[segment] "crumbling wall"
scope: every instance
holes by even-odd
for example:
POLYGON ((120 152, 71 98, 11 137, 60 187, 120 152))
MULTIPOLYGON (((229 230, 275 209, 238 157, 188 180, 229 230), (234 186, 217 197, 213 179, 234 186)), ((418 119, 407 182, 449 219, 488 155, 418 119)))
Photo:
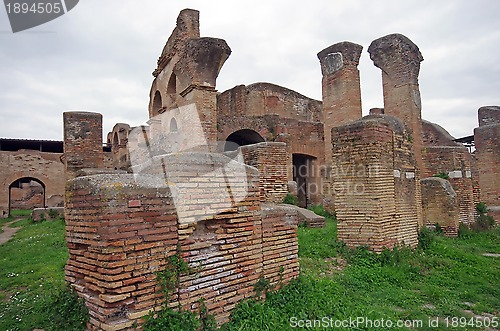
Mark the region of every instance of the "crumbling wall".
POLYGON ((241 85, 220 94, 217 98, 217 118, 218 140, 224 141, 234 132, 244 129, 250 129, 256 131, 266 141, 286 142, 289 153, 300 153, 314 156, 323 162, 324 155, 323 140, 323 125, 321 121, 321 103, 301 95, 291 90, 271 84, 260 83, 248 86, 241 85), (264 111, 259 107, 264 107, 264 111))
MULTIPOLYGON (((221 154, 202 152, 183 152, 164 154, 152 142, 142 163, 132 165, 133 174, 100 169, 73 169, 75 178, 71 179, 66 186, 66 230, 70 256, 66 268, 66 278, 84 299, 92 317, 88 328, 110 330, 132 330, 135 323, 142 324, 142 318, 154 309, 160 309, 164 298, 157 281, 158 271, 173 267, 167 264, 166 258, 178 253, 195 272, 181 275, 178 288, 169 299, 171 306, 196 311, 202 297, 210 315, 214 314, 219 324, 227 322, 230 312, 238 302, 255 294, 254 287, 260 277, 270 280, 271 284, 278 286, 298 275, 297 225, 298 217, 295 210, 268 204, 263 215, 260 204, 259 173, 257 169, 244 164, 243 156, 238 153, 230 158, 221 154)), ((144 142, 132 138, 133 146, 145 148, 144 142)), ((283 144, 270 144, 270 150, 283 150, 283 144)), ((75 126, 67 120, 64 130, 72 130, 75 126)), ((66 140, 65 145, 73 144, 74 140, 66 140)), ((67 151, 77 151, 69 145, 67 151)))
POLYGON ((421 179, 422 191, 422 199, 424 223, 427 225, 434 225, 438 223, 446 236, 454 237, 458 236, 459 222, 459 215, 460 211, 458 207, 458 202, 456 201, 458 197, 450 183, 445 179, 434 177, 421 179))
POLYGON ((476 160, 476 165, 479 177, 480 195, 480 200, 486 204, 490 209, 490 213, 498 223, 500 220, 500 107, 496 106, 489 106, 487 107, 481 107, 478 111, 479 127, 474 129, 474 140, 476 148, 475 154, 476 160))
POLYGON ((432 176, 438 174, 443 174, 447 175, 452 186, 457 196, 456 202, 460 210, 459 217, 460 223, 469 224, 475 220, 475 208, 472 181, 472 176, 471 157, 466 147, 462 146, 427 146, 425 149, 424 160, 427 170, 426 177, 432 176))
POLYGON ((269 280, 269 285, 277 289, 282 285, 287 283, 299 275, 298 249, 297 233, 299 216, 297 210, 293 206, 269 204, 262 204, 262 243, 263 265, 263 275, 265 279, 269 280))
POLYGON ((220 94, 217 99, 217 125, 219 141, 226 141, 231 134, 240 130, 251 130, 256 132, 267 142, 282 142, 286 143, 288 165, 287 166, 288 181, 293 181, 293 173, 292 154, 299 154, 315 158, 314 171, 308 171, 308 180, 314 188, 309 195, 308 201, 312 204, 317 204, 321 202, 322 179, 319 175, 320 171, 320 165, 324 165, 324 138, 323 125, 320 121, 320 102, 307 98, 293 91, 270 84, 259 83, 248 87, 241 85, 220 94), (269 113, 262 115, 257 105, 263 105, 269 113), (277 97, 276 103, 269 101, 269 95, 277 97))
POLYGON ((111 146, 112 162, 111 168, 117 170, 125 170, 129 169, 130 165, 130 157, 128 151, 127 145, 128 141, 128 136, 131 129, 129 125, 124 123, 117 123, 115 125, 110 133, 108 133, 108 144, 111 146))
POLYGON ((476 219, 474 191, 473 184, 472 158, 467 148, 460 144, 453 141, 454 138, 443 128, 437 124, 426 121, 423 121, 423 136, 424 148, 423 157, 424 167, 423 178, 430 177, 439 174, 443 174, 447 175, 457 197, 454 201, 458 204, 460 211, 459 221, 465 224, 470 224, 476 219))
POLYGON ((371 115, 351 124, 332 129, 332 167, 331 176, 338 222, 338 238, 351 247, 366 245, 375 251, 380 251, 384 248, 392 248, 399 245, 417 246, 417 226, 418 222, 416 210, 421 202, 417 188, 419 184, 411 142, 408 138, 408 131, 398 119, 384 115, 371 115))
MULTIPOLYGON (((33 178, 39 181, 45 185, 45 201, 40 204, 45 204, 50 207, 56 206, 59 202, 51 200, 63 196, 64 192, 64 165, 61 161, 62 153, 54 153, 42 152, 31 150, 21 150, 19 151, 0 151, 0 165, 2 169, 0 172, 0 217, 7 217, 9 208, 9 186, 19 179, 24 178, 33 178)), ((15 198, 15 192, 12 198, 15 198)))
POLYGON ((89 328, 94 330, 113 330, 132 329, 133 322, 157 306, 163 299, 156 280, 156 273, 166 264, 166 257, 175 254, 178 241, 177 226, 177 219, 170 192, 153 178, 141 177, 141 185, 135 182, 133 175, 121 174, 100 174, 78 177, 68 182, 66 193, 66 239, 69 250, 69 257, 65 269, 66 280, 73 285, 89 309, 90 317, 89 328), (143 185, 149 181, 150 185, 143 185))
POLYGON ((246 164, 255 167, 259 172, 260 202, 266 202, 281 203, 287 194, 289 159, 290 158, 286 148, 286 144, 282 143, 265 143, 267 142, 239 147, 242 153, 246 164))

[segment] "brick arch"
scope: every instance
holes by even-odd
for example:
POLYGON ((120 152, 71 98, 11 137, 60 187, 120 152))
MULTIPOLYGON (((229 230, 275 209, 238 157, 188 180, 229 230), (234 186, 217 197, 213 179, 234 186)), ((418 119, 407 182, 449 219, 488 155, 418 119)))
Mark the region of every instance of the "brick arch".
POLYGON ((65 174, 64 169, 64 165, 61 161, 62 153, 52 153, 29 150, 24 151, 16 151, 14 152, 0 151, 0 164, 2 167, 2 172, 0 172, 0 217, 7 217, 9 213, 9 194, 11 185, 16 181, 23 178, 33 178, 45 185, 45 205, 52 207, 47 200, 54 196, 64 196, 65 174))
POLYGON ((224 150, 227 151, 233 150, 240 146, 248 145, 263 142, 266 140, 257 131, 250 129, 241 129, 233 132, 226 137, 224 150))
POLYGON ((8 189, 8 214, 10 215, 12 203, 11 193, 11 189, 18 183, 34 181, 38 183, 42 186, 43 190, 43 202, 41 207, 46 207, 47 196, 46 193, 46 185, 43 181, 38 178, 34 177, 31 175, 23 177, 21 177, 16 179, 9 184, 8 189))

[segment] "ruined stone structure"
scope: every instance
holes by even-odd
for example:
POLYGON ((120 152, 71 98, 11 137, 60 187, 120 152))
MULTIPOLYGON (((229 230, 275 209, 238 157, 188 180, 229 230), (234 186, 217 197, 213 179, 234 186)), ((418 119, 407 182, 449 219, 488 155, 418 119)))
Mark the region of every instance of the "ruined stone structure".
POLYGON ((475 166, 478 175, 479 191, 479 200, 485 203, 490 208, 490 213, 498 223, 500 220, 500 107, 495 106, 493 107, 481 107, 478 112, 479 127, 474 130, 474 140, 476 148, 475 155, 475 166))
POLYGON ((0 150, 2 169, 0 206, 3 217, 8 214, 10 189, 29 180, 41 182, 46 196, 65 196, 66 235, 70 256, 65 270, 66 278, 85 300, 91 315, 89 328, 99 330, 128 330, 152 310, 159 309, 164 299, 156 279, 157 272, 169 267, 167 258, 177 255, 183 258, 197 273, 181 275, 178 288, 168 300, 172 307, 197 310, 203 297, 209 312, 215 314, 219 324, 227 321, 230 312, 240 300, 256 294, 253 286, 262 277, 277 287, 298 275, 297 224, 302 221, 311 226, 322 226, 325 220, 311 218, 299 208, 280 204, 287 194, 296 195, 302 207, 323 203, 338 218, 338 238, 350 246, 366 245, 375 252, 401 245, 416 247, 418 228, 438 224, 448 236, 457 236, 459 223, 469 224, 476 219, 474 205, 483 200, 496 220, 500 220, 499 164, 500 150, 500 107, 479 108, 479 126, 467 141, 475 140, 476 150, 472 153, 438 125, 422 120, 418 75, 423 58, 417 46, 404 35, 392 34, 373 41, 367 50, 376 67, 381 68, 384 99, 383 108, 372 108, 368 116, 362 117, 358 64, 363 47, 348 41, 332 44, 317 54, 322 73, 322 101, 315 100, 283 87, 268 83, 240 85, 223 92, 216 91, 216 78, 232 51, 224 40, 200 36, 198 11, 186 9, 179 14, 176 26, 160 54, 151 85, 147 125, 134 127, 119 122, 105 138, 109 146, 103 150, 102 115, 80 111, 64 113, 64 152, 0 150))
MULTIPOLYGON (((455 200, 459 208, 459 221, 465 224, 469 224, 475 221, 476 216, 474 205, 480 201, 475 199, 473 193, 472 168, 472 157, 467 148, 461 144, 454 141, 454 138, 444 129, 436 124, 425 121, 423 121, 423 132, 424 154, 423 156, 424 166, 423 178, 429 177, 440 174, 448 177, 448 180, 457 196, 455 200)), ((457 229, 458 231, 458 223, 456 223, 457 229)))
POLYGON ((232 151, 231 141, 219 145, 217 141, 217 115, 215 82, 219 71, 231 50, 223 40, 199 37, 198 11, 184 10, 179 16, 178 22, 159 59, 152 87, 148 126, 131 128, 119 123, 107 139, 114 142, 112 169, 104 169, 103 155, 97 148, 101 140, 101 116, 93 113, 64 113, 65 159, 69 181, 66 188, 66 209, 67 239, 70 255, 66 268, 66 278, 86 301, 91 316, 89 329, 116 330, 130 329, 152 310, 159 309, 165 298, 158 285, 157 271, 173 267, 167 264, 167 257, 178 254, 197 272, 180 276, 178 288, 168 300, 173 307, 197 310, 203 297, 208 312, 214 314, 219 324, 228 320, 230 312, 240 300, 256 294, 254 287, 260 277, 268 280, 272 286, 279 286, 298 275, 298 253, 297 230, 299 214, 295 208, 274 204, 283 201, 290 178, 287 144, 280 142, 264 142, 232 151))
POLYGON ((373 250, 380 251, 384 248, 392 248, 398 245, 417 246, 418 207, 422 204, 417 193, 420 185, 416 175, 416 164, 411 142, 408 140, 409 129, 397 118, 386 115, 370 115, 353 123, 332 129, 332 143, 333 147, 331 176, 338 222, 338 238, 343 240, 347 245, 353 247, 367 245, 373 250))
POLYGON ((2 171, 0 173, 0 217, 7 217, 11 209, 27 209, 35 207, 55 207, 62 204, 64 193, 64 167, 61 161, 62 151, 62 143, 50 141, 18 140, 11 139, 0 139, 0 163, 2 171))
POLYGON ((459 220, 460 218, 459 209, 459 205, 456 200, 458 198, 449 181, 436 177, 424 178, 421 182, 422 188, 423 217, 425 224, 434 225, 439 224, 445 235, 455 237, 458 235, 459 220))

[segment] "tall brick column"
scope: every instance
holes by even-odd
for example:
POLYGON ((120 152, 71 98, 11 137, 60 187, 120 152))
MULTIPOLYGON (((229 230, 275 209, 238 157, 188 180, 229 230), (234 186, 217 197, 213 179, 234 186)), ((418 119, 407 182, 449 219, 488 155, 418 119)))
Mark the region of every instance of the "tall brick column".
MULTIPOLYGON (((419 49, 410 39, 403 35, 399 34, 391 34, 374 40, 371 44, 368 49, 370 56, 375 66, 382 70, 382 76, 384 103, 384 113, 399 118, 409 129, 411 133, 409 138, 412 142, 417 167, 416 172, 416 181, 420 180, 420 175, 424 170, 424 165, 422 157, 423 142, 422 137, 421 100, 419 88, 418 78, 420 67, 420 62, 423 61, 423 57, 419 49)), ((422 211, 421 203, 418 205, 417 216, 419 222, 419 226, 423 226, 422 211)), ((421 200, 421 193, 420 186, 418 186, 417 199, 421 200)))
POLYGON ((327 165, 331 164, 332 151, 331 132, 331 128, 348 124, 361 118, 362 116, 360 82, 359 71, 357 67, 362 50, 362 46, 357 44, 345 41, 330 46, 319 52, 317 55, 320 61, 323 78, 322 79, 322 92, 324 121, 325 147, 325 160, 327 165))
POLYGON ((489 106, 487 107, 481 107, 478 111, 479 127, 474 130, 474 138, 476 150, 476 166, 479 177, 480 197, 480 201, 485 203, 491 209, 489 214, 494 217, 497 222, 500 222, 500 106, 489 106))
POLYGON ((76 171, 85 168, 103 168, 103 147, 102 124, 102 115, 98 113, 88 112, 63 112, 64 130, 64 155, 66 170, 66 179, 71 179, 75 177, 76 171))

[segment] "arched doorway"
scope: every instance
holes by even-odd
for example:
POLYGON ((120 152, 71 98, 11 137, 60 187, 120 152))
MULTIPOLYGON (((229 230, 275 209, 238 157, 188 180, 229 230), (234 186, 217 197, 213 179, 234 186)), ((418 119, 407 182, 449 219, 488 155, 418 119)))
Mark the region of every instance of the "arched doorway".
POLYGON ((236 149, 241 146, 253 144, 263 142, 265 141, 263 137, 257 132, 253 130, 249 129, 243 129, 234 132, 227 137, 226 142, 224 147, 224 151, 232 151, 236 149))
POLYGON ((32 177, 23 177, 16 180, 9 185, 9 198, 8 213, 10 214, 12 209, 31 209, 46 206, 46 188, 44 183, 39 179, 32 177))

